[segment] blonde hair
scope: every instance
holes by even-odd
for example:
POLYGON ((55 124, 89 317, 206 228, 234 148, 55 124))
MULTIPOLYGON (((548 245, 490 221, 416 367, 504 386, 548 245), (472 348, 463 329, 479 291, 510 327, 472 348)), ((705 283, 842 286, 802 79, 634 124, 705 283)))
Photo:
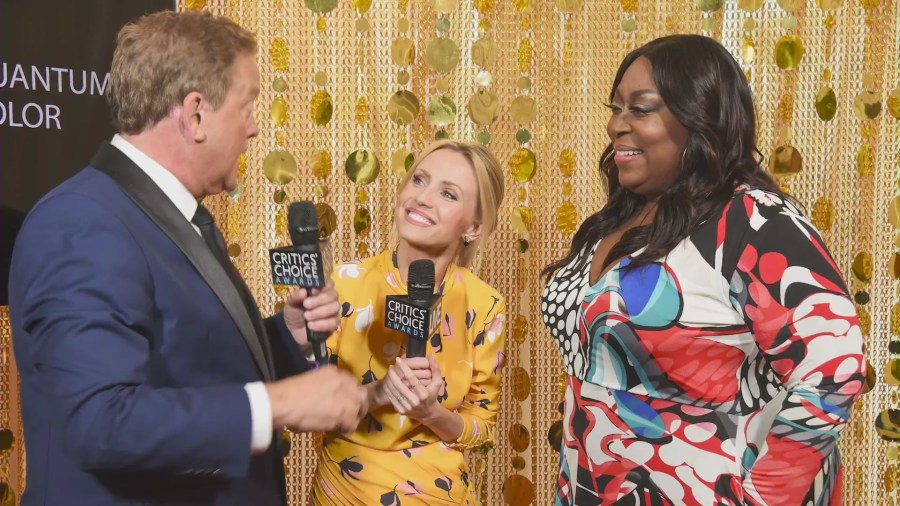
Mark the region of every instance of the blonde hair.
MULTIPOLYGON (((454 261, 458 265, 462 267, 470 267, 479 248, 496 228, 499 209, 504 197, 504 174, 498 161, 488 149, 479 144, 468 142, 448 140, 440 140, 425 147, 417 156, 414 162, 399 184, 399 191, 408 183, 417 168, 427 156, 441 149, 447 149, 463 155, 468 161, 474 172, 478 190, 478 195, 476 213, 476 220, 481 224, 482 230, 480 235, 466 246, 461 246, 454 261)), ((398 237, 395 224, 392 235, 394 245, 398 242, 398 237)))
POLYGON ((216 109, 223 104, 230 87, 233 63, 239 54, 255 55, 258 46, 252 34, 227 18, 199 12, 181 12, 163 11, 144 16, 122 28, 118 33, 117 44, 113 57, 107 94, 114 125, 120 133, 137 134, 157 124, 191 92, 200 92, 216 109))

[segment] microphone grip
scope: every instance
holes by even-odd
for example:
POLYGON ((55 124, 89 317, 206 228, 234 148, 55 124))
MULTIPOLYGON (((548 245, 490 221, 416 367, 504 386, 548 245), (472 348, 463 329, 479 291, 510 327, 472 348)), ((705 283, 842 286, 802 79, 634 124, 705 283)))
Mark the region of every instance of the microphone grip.
POLYGON ((325 340, 317 340, 312 337, 312 334, 321 334, 319 333, 311 332, 308 328, 307 331, 310 344, 311 344, 315 360, 317 366, 323 366, 329 363, 329 358, 326 345, 325 340))
MULTIPOLYGON (((313 352, 316 364, 319 366, 327 365, 329 361, 328 353, 326 345, 326 341, 330 334, 311 330, 307 322, 306 328, 308 341, 312 347, 313 352)), ((306 288, 307 296, 311 296, 313 288, 306 288)))
POLYGON ((427 341, 426 339, 420 339, 412 337, 408 337, 407 341, 406 354, 407 358, 421 357, 425 356, 427 341))

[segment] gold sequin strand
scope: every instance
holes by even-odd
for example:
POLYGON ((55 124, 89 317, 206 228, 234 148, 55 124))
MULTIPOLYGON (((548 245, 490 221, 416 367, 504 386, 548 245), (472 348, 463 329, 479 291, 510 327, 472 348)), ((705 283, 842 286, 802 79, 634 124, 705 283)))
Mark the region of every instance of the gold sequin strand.
POLYGON ((434 128, 434 139, 449 139, 452 135, 446 130, 456 124, 457 114, 457 106, 452 97, 452 76, 460 60, 460 50, 452 35, 457 27, 454 26, 452 18, 458 9, 458 4, 454 2, 444 4, 435 1, 434 9, 436 17, 435 24, 436 35, 427 45, 425 54, 427 66, 433 73, 429 82, 431 89, 425 93, 430 95, 425 114, 427 122, 434 128))
MULTIPOLYGON (((819 1, 819 6, 825 15, 821 24, 825 28, 824 51, 824 58, 825 66, 819 78, 820 84, 812 105, 818 118, 823 122, 822 129, 825 146, 833 146, 837 144, 831 141, 834 135, 835 122, 831 121, 837 112, 837 102, 836 95, 831 85, 832 73, 831 69, 833 49, 834 29, 836 25, 835 14, 836 5, 832 3, 819 1)), ((828 232, 831 228, 834 218, 835 211, 831 198, 823 195, 817 198, 813 205, 810 217, 814 225, 828 242, 828 232)), ((821 191, 827 195, 832 193, 832 180, 825 180, 821 186, 821 191)), ((834 157, 830 147, 828 153, 828 164, 833 163, 834 157)))
POLYGON ((388 100, 386 111, 392 125, 399 127, 390 129, 392 154, 389 163, 389 173, 396 178, 402 178, 410 168, 414 160, 414 154, 411 149, 410 129, 419 112, 419 100, 411 91, 412 84, 411 79, 412 67, 415 63, 417 55, 415 40, 411 33, 412 22, 410 16, 408 0, 399 0, 395 11, 398 15, 390 47, 390 61, 394 65, 396 82, 395 91, 388 100))
MULTIPOLYGON (((855 242, 857 250, 851 265, 851 287, 861 328, 865 340, 869 340, 869 326, 865 323, 870 320, 869 309, 874 292, 871 288, 873 279, 876 274, 872 252, 873 239, 870 225, 873 220, 874 208, 869 199, 863 199, 857 209, 855 242)), ((863 46, 864 59, 861 84, 862 88, 854 103, 854 113, 859 121, 860 141, 856 158, 856 183, 858 191, 874 193, 874 184, 875 145, 877 140, 875 116, 868 116, 860 106, 860 97, 868 95, 873 87, 875 79, 871 72, 871 56, 874 41, 870 24, 867 20, 863 46)), ((873 374, 867 380, 866 392, 873 387, 877 377, 873 374)), ((826 17, 826 26, 834 21, 829 22, 826 17)), ((867 17, 873 13, 867 11, 867 17)))
POLYGON ((719 28, 724 4, 724 0, 696 0, 697 8, 701 11, 702 15, 701 28, 705 35, 718 39, 720 38, 719 28))
MULTIPOLYGON (((639 0, 620 0, 623 16, 620 24, 623 31, 630 34, 636 32, 638 28, 637 24, 636 15, 639 5, 639 0)), ((631 44, 632 46, 634 42, 632 38, 631 44)))
POLYGON ((895 88, 888 94, 887 105, 888 113, 895 119, 900 120, 900 80, 895 88))
MULTIPOLYGON (((286 144, 286 133, 291 117, 287 93, 290 87, 291 61, 289 46, 286 40, 284 22, 286 18, 286 5, 282 0, 274 3, 273 15, 275 32, 269 47, 269 57, 274 73, 270 91, 262 95, 272 97, 268 107, 268 124, 272 142, 268 145, 273 146, 263 162, 263 174, 270 183, 279 186, 273 192, 273 201, 277 192, 284 193, 283 186, 293 181, 297 174, 297 164, 295 158, 288 150, 286 144)), ((282 204, 288 199, 282 199, 282 204)))
MULTIPOLYGON (((566 129, 563 134, 561 146, 555 164, 562 178, 562 184, 561 193, 563 197, 562 201, 557 209, 555 220, 557 230, 565 237, 572 236, 576 227, 578 218, 577 208, 573 202, 572 195, 572 178, 576 171, 577 163, 573 139, 571 130, 566 129)), ((574 108, 573 103, 576 93, 573 82, 573 45, 577 42, 571 34, 577 11, 567 12, 560 12, 561 20, 562 58, 560 64, 562 80, 561 87, 564 91, 561 107, 562 121, 570 120, 574 115, 574 108)), ((638 0, 622 0, 621 5, 627 19, 633 20, 638 7, 638 0)), ((635 43, 633 35, 631 44, 635 43)))
MULTIPOLYGON (((472 47, 472 58, 478 70, 475 76, 474 85, 474 90, 466 105, 469 118, 475 125, 476 129, 482 129, 476 135, 476 140, 483 145, 489 145, 492 139, 488 128, 497 120, 500 110, 500 99, 492 90, 493 74, 498 53, 498 44, 493 40, 492 26, 492 15, 495 9, 495 2, 488 2, 480 1, 473 4, 475 11, 475 17, 478 21, 478 39, 472 47)), ((521 46, 516 50, 517 57, 521 58, 522 50, 521 46)))
MULTIPOLYGON (((245 238, 244 230, 245 222, 244 218, 248 213, 247 208, 241 198, 248 179, 248 166, 247 155, 245 151, 238 156, 237 165, 237 183, 233 190, 229 191, 224 220, 219 222, 222 229, 229 258, 234 262, 238 260, 242 252, 241 243, 245 238)), ((206 10, 206 2, 193 2, 195 10, 206 10)), ((241 19, 234 19, 236 23, 241 24, 241 19)), ((187 3, 186 8, 192 8, 187 3)), ((256 114, 255 108, 252 114, 256 114)), ((252 173, 249 178, 252 179, 252 173)))
POLYGON ((747 80, 753 87, 753 80, 754 74, 753 69, 757 60, 757 44, 755 34, 757 24, 754 13, 759 10, 760 5, 741 1, 738 5, 743 20, 742 25, 743 35, 741 41, 740 61, 747 80))
MULTIPOLYGON (((518 48, 515 58, 519 74, 517 89, 514 93, 515 97, 511 102, 509 108, 510 119, 517 125, 516 140, 519 146, 512 154, 508 163, 510 174, 517 183, 522 184, 518 188, 518 200, 520 206, 528 206, 528 186, 535 174, 537 167, 536 155, 529 147, 532 140, 532 134, 529 128, 536 116, 537 110, 537 104, 531 93, 532 52, 531 7, 530 2, 520 2, 514 6, 518 23, 519 32, 518 48)), ((527 240, 527 230, 515 230, 520 236, 520 240, 527 240)))
POLYGON ((380 162, 374 149, 369 141, 368 132, 369 111, 367 94, 366 63, 366 52, 370 46, 369 21, 367 14, 371 7, 371 0, 351 0, 357 18, 354 24, 356 35, 356 71, 357 97, 355 111, 357 146, 361 147, 352 152, 345 162, 345 171, 350 181, 356 185, 355 210, 353 214, 352 226, 356 239, 356 254, 359 259, 370 255, 369 244, 372 212, 370 212, 370 193, 363 187, 376 180, 380 172, 380 162))
MULTIPOLYGON (((244 237, 243 230, 245 222, 243 218, 247 212, 241 199, 248 176, 248 162, 246 153, 240 153, 237 162, 237 183, 234 189, 228 191, 228 201, 224 221, 219 223, 223 231, 223 237, 226 243, 226 250, 233 263, 240 255, 242 250, 240 242, 244 237)), ((185 8, 191 10, 207 10, 207 2, 203 1, 186 2, 185 8)), ((239 19, 233 21, 240 23, 239 19)))
POLYGON ((825 44, 825 52, 824 54, 826 65, 820 77, 820 86, 816 93, 814 105, 815 111, 819 119, 827 123, 830 128, 834 124, 830 122, 835 116, 837 112, 837 97, 831 83, 832 77, 832 70, 831 70, 833 50, 834 33, 837 22, 834 13, 833 5, 823 4, 821 8, 827 13, 824 19, 823 24, 826 31, 825 44))
MULTIPOLYGON (((508 446, 513 453, 503 486, 513 490, 503 490, 508 504, 513 504, 508 500, 534 488, 528 478, 521 474, 526 466, 525 452, 531 449, 533 433, 524 426, 525 413, 533 413, 532 383, 531 376, 523 366, 521 359, 522 345, 525 341, 531 288, 526 281, 529 237, 529 232, 522 220, 517 220, 514 215, 511 220, 513 230, 517 237, 518 247, 515 259, 512 286, 514 292, 523 296, 509 299, 507 304, 512 324, 510 329, 511 339, 507 340, 509 366, 511 373, 509 377, 511 397, 514 404, 514 421, 507 436, 508 446)), ((517 201, 516 210, 529 209, 529 187, 537 166, 536 156, 530 148, 533 141, 531 125, 536 118, 537 104, 531 88, 534 60, 532 54, 534 50, 532 20, 534 9, 530 0, 518 0, 513 3, 515 27, 512 33, 511 47, 515 48, 509 67, 517 70, 519 75, 510 94, 513 98, 509 106, 509 118, 516 129, 515 140, 518 145, 507 162, 512 184, 509 189, 515 191, 517 201)))
POLYGON ((795 101, 794 93, 797 87, 798 75, 798 68, 804 52, 803 41, 797 33, 797 21, 792 12, 798 8, 797 2, 782 0, 778 4, 784 11, 781 27, 787 31, 775 44, 774 58, 777 67, 781 69, 781 95, 778 103, 774 126, 774 143, 769 158, 769 168, 783 191, 790 192, 790 180, 799 174, 803 168, 803 158, 800 150, 791 143, 795 101))
MULTIPOLYGON (((495 122, 499 115, 500 99, 492 90, 493 76, 499 46, 493 40, 493 17, 496 7, 495 0, 475 0, 472 5, 475 11, 473 16, 477 21, 477 39, 472 47, 472 61, 476 67, 476 73, 474 79, 474 89, 466 105, 468 116, 477 129, 482 129, 476 135, 476 141, 485 146, 491 143, 491 136, 488 127, 495 122)), ((473 449, 473 464, 476 472, 475 477, 477 495, 482 504, 490 503, 488 485, 489 480, 485 478, 488 467, 488 454, 493 445, 489 443, 473 449)), ((511 343, 507 341, 507 359, 516 356, 517 350, 511 349, 511 343)), ((441 138, 443 133, 440 129, 436 134, 436 138, 441 138)), ((516 418, 520 416, 521 410, 516 408, 516 418)), ((453 117, 456 117, 455 105, 453 107, 453 117)), ((516 306, 510 305, 510 310, 516 306)), ((503 438, 502 433, 497 436, 503 438)))
MULTIPOLYGON (((262 168, 266 189, 272 196, 272 201, 275 205, 275 243, 270 246, 282 246, 289 242, 286 223, 286 207, 289 202, 286 186, 297 177, 298 165, 295 158, 288 150, 286 134, 291 118, 288 93, 291 88, 291 53, 283 20, 288 19, 287 6, 283 0, 272 3, 269 15, 274 19, 272 37, 269 42, 268 53, 269 63, 272 69, 272 79, 270 85, 261 89, 260 102, 265 103, 268 98, 266 123, 259 136, 268 140, 265 144, 269 148, 262 163, 262 168)), ((289 287, 279 285, 270 286, 275 300, 272 310, 280 310, 289 287)), ((241 251, 239 244, 233 243, 228 246, 229 254, 233 256, 241 251)))
POLYGON ((302 2, 315 15, 310 17, 314 27, 312 50, 314 92, 309 101, 309 130, 312 134, 314 147, 308 163, 315 181, 312 191, 312 199, 316 207, 321 239, 327 239, 333 232, 335 227, 325 225, 329 217, 336 215, 326 200, 329 195, 329 180, 332 173, 333 163, 332 154, 328 148, 329 136, 334 110, 334 99, 329 91, 333 81, 327 62, 332 60, 336 49, 330 38, 334 36, 327 16, 336 8, 338 2, 330 0, 302 2))

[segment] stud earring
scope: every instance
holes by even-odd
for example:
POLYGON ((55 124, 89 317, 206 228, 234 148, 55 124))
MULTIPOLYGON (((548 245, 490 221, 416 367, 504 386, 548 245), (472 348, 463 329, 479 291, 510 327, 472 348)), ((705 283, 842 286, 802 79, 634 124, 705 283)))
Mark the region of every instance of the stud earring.
POLYGON ((468 237, 464 236, 463 239, 463 245, 464 247, 468 247, 471 243, 472 242, 468 237))

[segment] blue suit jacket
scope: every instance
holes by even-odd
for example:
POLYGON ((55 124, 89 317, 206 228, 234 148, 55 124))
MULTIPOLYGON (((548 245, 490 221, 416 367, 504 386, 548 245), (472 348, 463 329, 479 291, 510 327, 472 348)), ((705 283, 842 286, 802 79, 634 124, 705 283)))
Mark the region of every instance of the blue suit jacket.
POLYGON ((27 455, 27 486, 22 504, 57 505, 191 504, 280 505, 285 503, 283 470, 277 433, 267 454, 250 456, 251 416, 244 384, 300 372, 305 364, 279 316, 265 322, 268 338, 253 331, 258 311, 248 311, 232 281, 198 234, 150 178, 117 149, 104 144, 89 166, 44 197, 28 215, 15 246, 10 283, 10 305, 15 355, 21 378, 22 409, 27 455))

